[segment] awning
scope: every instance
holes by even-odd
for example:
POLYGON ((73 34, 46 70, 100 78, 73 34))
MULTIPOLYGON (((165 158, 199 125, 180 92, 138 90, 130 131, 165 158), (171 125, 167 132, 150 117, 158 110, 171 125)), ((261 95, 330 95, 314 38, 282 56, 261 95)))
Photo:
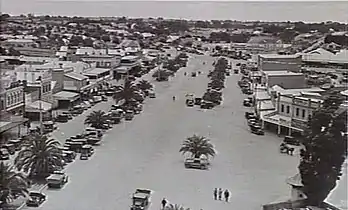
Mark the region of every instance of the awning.
POLYGON ((77 93, 66 91, 61 91, 53 95, 54 98, 58 100, 64 100, 75 101, 77 98, 78 100, 79 94, 77 93))
POLYGON ((29 104, 25 107, 25 111, 28 112, 40 112, 40 105, 43 112, 46 112, 52 109, 52 104, 50 103, 38 100, 39 101, 32 102, 34 103, 29 104), (41 106, 40 104, 41 102, 41 106))

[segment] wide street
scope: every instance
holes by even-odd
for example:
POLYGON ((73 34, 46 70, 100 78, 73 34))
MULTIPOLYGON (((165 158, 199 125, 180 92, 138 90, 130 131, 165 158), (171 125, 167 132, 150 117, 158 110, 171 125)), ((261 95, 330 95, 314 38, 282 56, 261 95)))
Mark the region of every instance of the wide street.
MULTIPOLYGON (((169 202, 181 204, 194 210, 228 210, 232 209, 245 210, 259 210, 261 205, 284 198, 288 198, 290 194, 290 188, 285 182, 286 178, 293 175, 297 172, 298 157, 279 154, 279 144, 282 140, 272 134, 267 133, 263 136, 257 136, 250 133, 245 121, 242 101, 245 97, 236 84, 240 76, 232 74, 226 81, 226 87, 223 92, 223 104, 211 110, 201 110, 197 107, 185 107, 185 94, 192 93, 201 97, 206 88, 208 81, 207 74, 209 70, 213 69, 212 62, 216 59, 209 56, 201 56, 193 55, 186 68, 181 69, 169 82, 154 82, 157 98, 153 99, 146 99, 143 112, 135 117, 134 121, 123 122, 107 132, 103 139, 102 145, 96 148, 96 153, 90 160, 86 161, 77 160, 68 166, 67 173, 70 177, 69 183, 62 190, 44 190, 48 200, 38 209, 47 210, 96 210, 129 209, 131 202, 131 194, 137 188, 148 188, 154 191, 150 210, 159 210, 161 198, 166 198, 169 202), (216 157, 211 160, 211 168, 207 171, 184 169, 184 157, 178 152, 184 139, 194 134, 203 135, 209 137, 215 146, 218 153, 216 157), (213 200, 213 190, 216 186, 230 190, 232 195, 229 203, 213 200), (201 70, 203 74, 196 77, 184 76, 184 72, 189 72, 201 70), (173 101, 172 96, 176 96, 177 100, 173 101)), ((82 132, 84 127, 83 120, 91 110, 77 117, 68 123, 59 125, 60 129, 54 133, 55 137, 62 141, 69 136, 82 132)), ((92 110, 109 110, 112 100, 96 105, 92 110)), ((152 80, 151 75, 146 77, 152 80)))

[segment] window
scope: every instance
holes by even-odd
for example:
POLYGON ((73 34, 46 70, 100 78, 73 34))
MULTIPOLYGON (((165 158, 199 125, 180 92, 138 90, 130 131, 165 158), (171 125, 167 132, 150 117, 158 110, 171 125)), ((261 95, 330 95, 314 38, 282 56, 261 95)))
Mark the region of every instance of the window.
POLYGON ((290 106, 286 106, 286 113, 289 114, 290 112, 290 106))
POLYGON ((296 108, 296 116, 299 116, 299 108, 296 108))
POLYGON ((281 108, 281 112, 284 112, 284 105, 282 103, 281 108))
POLYGON ((306 112, 304 108, 302 111, 302 118, 305 118, 305 114, 306 112))
POLYGON ((11 101, 11 97, 9 95, 7 98, 7 104, 8 106, 12 103, 10 103, 11 101))
POLYGON ((5 108, 5 104, 3 100, 1 100, 0 103, 0 110, 4 110, 5 108))

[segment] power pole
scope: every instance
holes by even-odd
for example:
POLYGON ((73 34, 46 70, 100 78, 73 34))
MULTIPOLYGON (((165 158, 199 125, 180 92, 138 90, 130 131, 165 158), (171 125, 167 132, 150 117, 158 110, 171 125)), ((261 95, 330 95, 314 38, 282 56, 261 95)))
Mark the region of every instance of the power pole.
POLYGON ((40 113, 39 111, 40 128, 40 134, 43 135, 43 120, 42 105, 42 80, 40 80, 40 84, 39 99, 39 109, 40 113))

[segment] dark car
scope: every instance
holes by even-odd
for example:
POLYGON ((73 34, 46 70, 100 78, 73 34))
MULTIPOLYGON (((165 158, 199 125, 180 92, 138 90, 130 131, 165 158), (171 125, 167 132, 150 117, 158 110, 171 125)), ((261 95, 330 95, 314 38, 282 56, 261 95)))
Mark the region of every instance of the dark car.
POLYGON ((291 145, 298 146, 300 145, 300 141, 292 136, 285 136, 284 139, 284 143, 291 145))
POLYGON ((26 203, 27 206, 32 207, 39 207, 46 199, 46 195, 43 194, 39 192, 30 192, 29 194, 29 198, 26 203))
POLYGON ((202 98, 196 98, 194 99, 195 101, 196 102, 193 104, 198 105, 200 106, 202 101, 202 98))
POLYGON ((264 135, 264 132, 261 126, 259 125, 252 125, 250 126, 251 132, 252 133, 253 133, 257 135, 264 135))
POLYGON ((245 118, 248 119, 256 118, 256 115, 252 112, 245 112, 245 118))
POLYGON ((69 118, 68 115, 62 114, 61 114, 57 116, 55 120, 55 122, 58 122, 63 123, 68 122, 69 118))

